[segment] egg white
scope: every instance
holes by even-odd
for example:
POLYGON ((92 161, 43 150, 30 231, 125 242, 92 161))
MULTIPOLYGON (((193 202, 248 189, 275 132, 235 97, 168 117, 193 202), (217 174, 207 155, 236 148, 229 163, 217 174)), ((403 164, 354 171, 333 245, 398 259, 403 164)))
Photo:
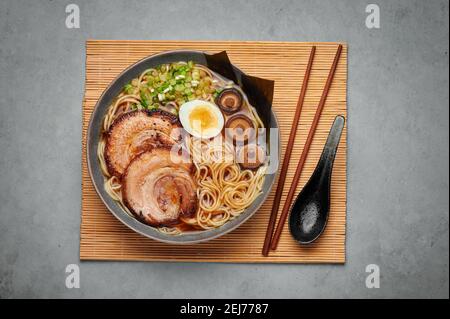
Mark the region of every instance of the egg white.
POLYGON ((182 125, 185 130, 190 134, 195 137, 202 138, 206 139, 214 137, 220 134, 224 126, 224 118, 220 109, 216 105, 212 103, 207 101, 198 100, 194 100, 185 103, 180 107, 179 114, 179 118, 182 125), (209 128, 205 130, 200 133, 196 129, 192 127, 189 119, 190 115, 197 107, 207 107, 210 112, 214 114, 217 118, 217 123, 216 127, 209 128))

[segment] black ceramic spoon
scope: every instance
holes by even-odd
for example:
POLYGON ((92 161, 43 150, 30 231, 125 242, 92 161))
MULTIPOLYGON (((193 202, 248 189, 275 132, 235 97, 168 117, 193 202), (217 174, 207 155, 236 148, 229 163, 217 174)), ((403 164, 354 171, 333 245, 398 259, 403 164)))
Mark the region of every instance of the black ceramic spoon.
POLYGON ((289 228, 292 236, 298 241, 303 244, 313 243, 322 233, 325 228, 328 219, 330 203, 330 190, 332 169, 336 153, 345 121, 344 116, 337 116, 335 119, 330 131, 325 145, 319 161, 311 177, 300 193, 297 197, 291 209, 289 219, 289 228))

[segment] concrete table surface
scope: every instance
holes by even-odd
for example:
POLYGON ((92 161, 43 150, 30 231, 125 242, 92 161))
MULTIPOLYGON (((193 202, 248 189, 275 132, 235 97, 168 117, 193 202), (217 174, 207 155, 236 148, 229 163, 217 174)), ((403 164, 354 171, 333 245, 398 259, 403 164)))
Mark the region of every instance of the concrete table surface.
POLYGON ((200 298, 253 298, 354 297, 358 298, 389 297, 449 297, 449 6, 448 1, 255 1, 180 1, 91 1, 73 0, 80 7, 80 29, 69 29, 65 26, 67 1, 0 1, 0 298, 29 297, 85 298, 89 297, 200 298), (85 40, 89 38, 99 39, 345 41, 349 44, 348 117, 348 184, 347 261, 346 265, 284 265, 124 262, 79 262, 81 135, 81 104, 84 86, 85 40), (366 5, 374 2, 380 7, 380 29, 366 28, 366 5), (367 264, 377 264, 380 270, 380 288, 368 289, 365 285, 367 264), (79 264, 81 288, 66 289, 67 264, 79 264))

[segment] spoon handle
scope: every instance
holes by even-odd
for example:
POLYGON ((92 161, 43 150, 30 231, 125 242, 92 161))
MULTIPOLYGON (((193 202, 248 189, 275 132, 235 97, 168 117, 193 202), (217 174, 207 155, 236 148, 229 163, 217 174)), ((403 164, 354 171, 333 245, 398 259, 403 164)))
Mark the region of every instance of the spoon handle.
POLYGON ((339 114, 335 119, 331 128, 325 145, 320 158, 318 166, 316 171, 321 172, 320 180, 319 185, 330 179, 328 178, 331 174, 331 171, 337 150, 345 122, 345 118, 339 114))

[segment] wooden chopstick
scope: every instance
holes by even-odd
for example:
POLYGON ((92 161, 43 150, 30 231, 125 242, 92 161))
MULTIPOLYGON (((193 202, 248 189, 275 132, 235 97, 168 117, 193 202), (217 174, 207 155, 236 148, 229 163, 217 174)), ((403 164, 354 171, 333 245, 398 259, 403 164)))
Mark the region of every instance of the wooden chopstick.
POLYGON ((267 257, 270 245, 270 241, 272 237, 275 226, 278 211, 286 177, 289 163, 297 130, 299 120, 305 96, 315 54, 316 46, 312 46, 307 66, 304 77, 300 95, 299 96, 294 117, 292 124, 288 142, 278 182, 274 200, 270 217, 266 233, 262 254, 267 257))
POLYGON ((305 161, 311 145, 318 123, 330 89, 332 83, 342 50, 342 45, 339 45, 330 71, 317 109, 304 147, 297 167, 285 202, 283 208, 274 236, 272 239, 270 249, 276 250, 279 240, 282 231, 297 187, 305 161))

